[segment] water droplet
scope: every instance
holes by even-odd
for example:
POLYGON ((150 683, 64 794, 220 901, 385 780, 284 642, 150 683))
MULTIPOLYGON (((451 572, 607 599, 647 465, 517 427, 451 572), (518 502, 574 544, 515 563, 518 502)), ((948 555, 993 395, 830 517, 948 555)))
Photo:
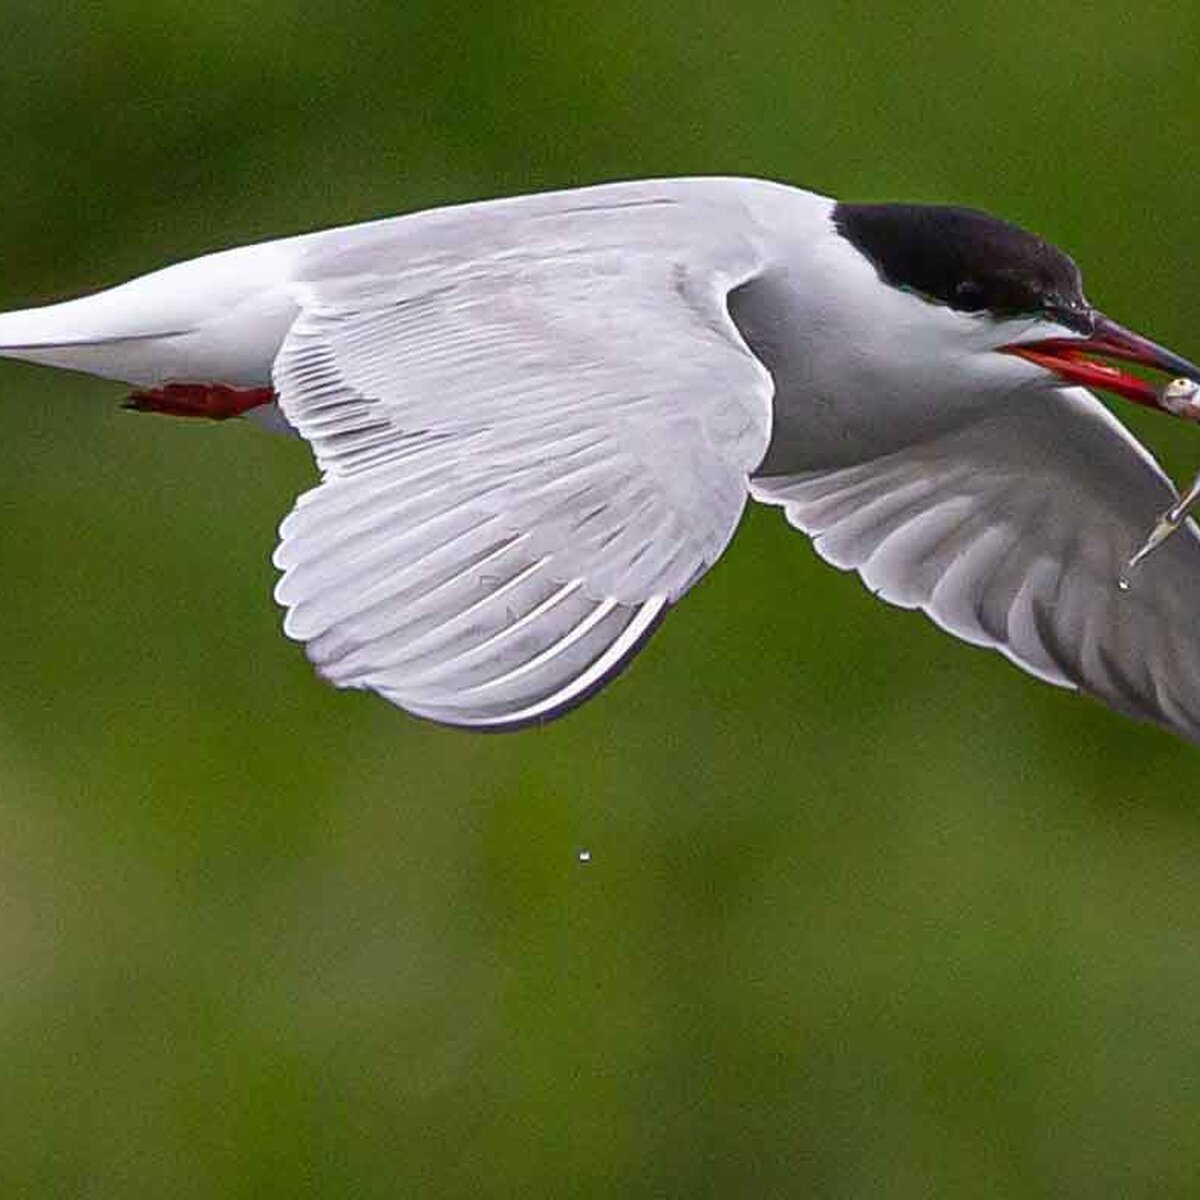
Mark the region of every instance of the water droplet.
POLYGON ((1128 591, 1130 588, 1130 582, 1126 575, 1122 574, 1118 579, 1118 586, 1121 591, 1128 591))
POLYGON ((585 864, 590 863, 592 855, 591 856, 591 851, 585 848, 578 851, 577 855, 577 859, 580 863, 585 864))

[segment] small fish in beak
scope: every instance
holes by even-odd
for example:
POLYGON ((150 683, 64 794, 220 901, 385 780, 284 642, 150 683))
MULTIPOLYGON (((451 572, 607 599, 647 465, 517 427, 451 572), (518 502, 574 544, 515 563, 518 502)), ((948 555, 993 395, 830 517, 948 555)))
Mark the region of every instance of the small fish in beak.
MULTIPOLYGON (((1130 573, 1155 549, 1182 525, 1190 510, 1200 499, 1200 472, 1177 503, 1161 516, 1142 545, 1129 561, 1119 580, 1120 587, 1128 590, 1130 573)), ((1163 387, 1159 394, 1159 406, 1172 414, 1192 420, 1200 419, 1200 384, 1188 378, 1176 378, 1163 387)))

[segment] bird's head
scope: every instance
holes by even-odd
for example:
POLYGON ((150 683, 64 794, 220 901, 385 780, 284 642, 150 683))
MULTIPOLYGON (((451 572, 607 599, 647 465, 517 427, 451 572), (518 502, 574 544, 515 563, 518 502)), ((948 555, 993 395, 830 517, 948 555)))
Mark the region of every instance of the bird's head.
POLYGON ((1024 229, 975 210, 949 206, 840 203, 832 213, 837 231, 873 264, 883 283, 984 325, 976 344, 1034 365, 1041 372, 1033 380, 1057 386, 1080 385, 1113 393, 1137 403, 1200 421, 1200 404, 1120 368, 1129 364, 1200 382, 1200 367, 1103 315, 1085 299, 1079 269, 1068 255, 1024 229))

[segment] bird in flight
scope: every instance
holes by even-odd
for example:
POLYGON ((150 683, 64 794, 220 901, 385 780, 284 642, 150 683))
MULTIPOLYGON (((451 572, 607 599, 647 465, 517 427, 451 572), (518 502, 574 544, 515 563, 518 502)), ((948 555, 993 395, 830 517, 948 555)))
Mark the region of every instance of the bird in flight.
POLYGON ((185 416, 248 416, 297 434, 310 444, 322 477, 282 522, 276 557, 285 630, 335 686, 371 689, 407 711, 447 725, 500 730, 545 722, 579 704, 613 677, 726 548, 749 497, 778 507, 834 567, 855 570, 882 600, 923 611, 950 634, 998 650, 1035 677, 1090 694, 1119 711, 1200 741, 1200 535, 1189 520, 1131 572, 1125 568, 1178 493, 1154 459, 1092 394, 1093 388, 1195 420, 1198 367, 1104 316, 1084 296, 1079 269, 1065 253, 1023 229, 968 208, 843 202, 780 184, 735 177, 620 183, 443 208, 210 254, 77 300, 0 315, 0 356, 88 372, 134 386, 130 407, 185 416), (1157 388, 1122 364, 1164 371, 1186 387, 1157 388))

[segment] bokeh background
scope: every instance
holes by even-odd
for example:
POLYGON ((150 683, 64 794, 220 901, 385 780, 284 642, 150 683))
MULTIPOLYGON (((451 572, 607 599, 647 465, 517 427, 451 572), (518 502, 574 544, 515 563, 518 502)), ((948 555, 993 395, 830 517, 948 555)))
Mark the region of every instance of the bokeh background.
MULTIPOLYGON (((13 1197, 1194 1196, 1200 1164, 1200 765, 1195 749, 1027 678, 996 656, 960 645, 822 565, 774 511, 752 511, 732 549, 617 684, 560 724, 514 736, 475 737, 420 724, 374 699, 325 688, 279 631, 268 558, 277 521, 315 476, 305 446, 238 423, 215 427, 122 413, 118 386, 0 363, 0 1194, 13 1197)), ((116 0, 104 4, 6 0, 0 19, 0 303, 53 300, 221 246, 457 200, 640 175, 732 172, 786 179, 843 197, 961 201, 1008 215, 1072 250, 1105 308, 1184 353, 1199 355, 1200 178, 1195 171, 1197 7, 1175 4, 807 5, 734 0, 685 6, 617 0, 547 4, 116 0)), ((1179 478, 1200 466, 1195 429, 1122 410, 1179 478)))

